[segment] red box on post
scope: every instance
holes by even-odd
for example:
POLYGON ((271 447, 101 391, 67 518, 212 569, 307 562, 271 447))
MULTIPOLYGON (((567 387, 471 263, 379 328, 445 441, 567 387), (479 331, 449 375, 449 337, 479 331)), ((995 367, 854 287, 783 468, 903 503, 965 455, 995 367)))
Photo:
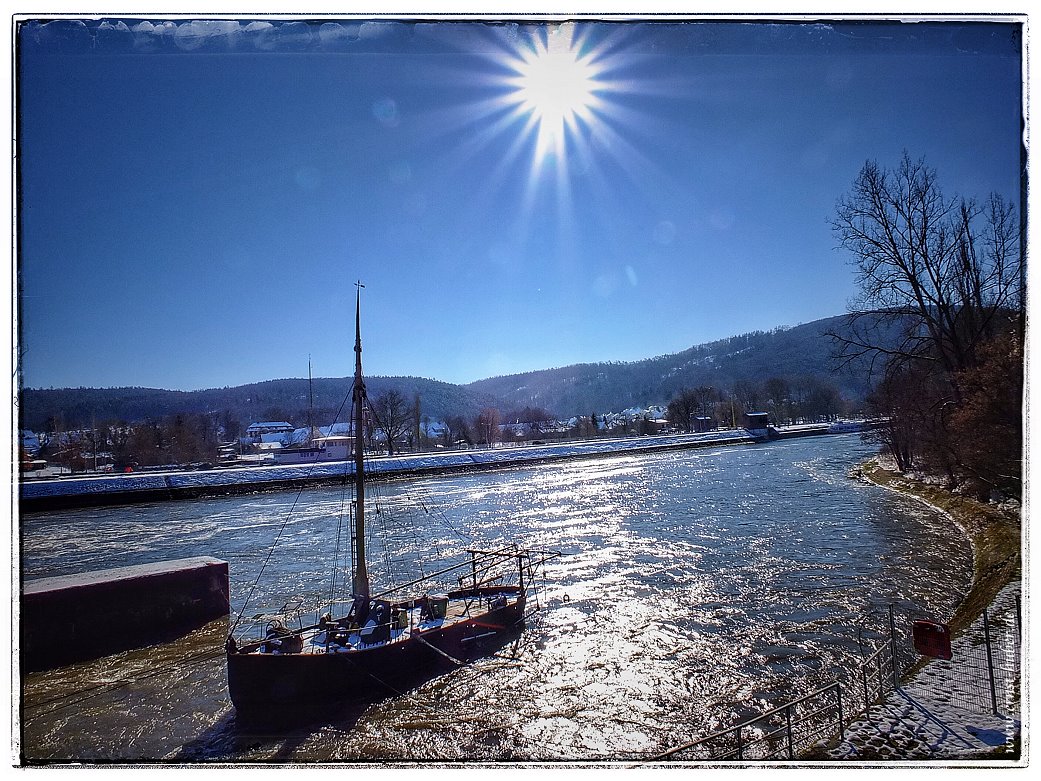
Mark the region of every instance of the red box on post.
POLYGON ((924 620, 915 620, 912 624, 912 637, 915 650, 923 655, 948 660, 952 659, 950 630, 947 625, 932 621, 924 620))

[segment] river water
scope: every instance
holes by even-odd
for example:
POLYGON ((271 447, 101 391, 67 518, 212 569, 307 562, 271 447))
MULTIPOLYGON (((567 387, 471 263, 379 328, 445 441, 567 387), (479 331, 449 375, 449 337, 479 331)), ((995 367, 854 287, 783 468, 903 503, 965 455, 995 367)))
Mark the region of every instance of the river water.
MULTIPOLYGON (((437 477, 383 487, 382 504, 411 507, 409 533, 391 527, 396 548, 413 554, 509 542, 560 550, 538 594, 542 608, 518 639, 494 654, 335 721, 280 734, 251 734, 238 729, 226 688, 222 651, 229 620, 215 621, 180 641, 25 677, 21 715, 22 758, 29 763, 444 761, 602 761, 647 758, 846 676, 860 656, 857 627, 881 627, 890 603, 903 613, 947 619, 969 586, 973 566, 968 542, 946 517, 911 500, 846 477, 849 468, 872 452, 855 434, 574 462, 499 472, 437 477)), ((39 514, 22 517, 22 562, 26 579, 191 556, 211 555, 230 562, 233 611, 258 582, 245 614, 316 593, 330 579, 328 558, 343 497, 337 487, 306 491, 39 514), (266 565, 268 544, 280 534, 280 545, 266 565)), ((386 576, 378 551, 373 581, 386 576)))

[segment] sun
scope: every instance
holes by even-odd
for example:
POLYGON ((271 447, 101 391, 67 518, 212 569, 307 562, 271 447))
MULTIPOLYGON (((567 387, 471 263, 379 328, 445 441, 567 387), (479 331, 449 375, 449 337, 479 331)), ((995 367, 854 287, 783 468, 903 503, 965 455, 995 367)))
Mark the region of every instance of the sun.
POLYGON ((525 58, 518 81, 519 97, 524 108, 531 111, 540 123, 556 129, 577 116, 587 116, 594 101, 594 70, 589 64, 579 59, 573 51, 566 49, 561 51, 547 50, 538 51, 525 58))
POLYGON ((517 103, 521 113, 528 116, 535 129, 537 140, 537 156, 541 157, 551 152, 563 152, 568 135, 577 133, 581 123, 591 124, 599 101, 596 93, 600 87, 597 78, 599 71, 590 56, 582 56, 573 38, 573 25, 563 24, 547 30, 545 41, 537 38, 533 49, 523 53, 514 65, 516 76, 509 81, 513 91, 512 99, 517 103))

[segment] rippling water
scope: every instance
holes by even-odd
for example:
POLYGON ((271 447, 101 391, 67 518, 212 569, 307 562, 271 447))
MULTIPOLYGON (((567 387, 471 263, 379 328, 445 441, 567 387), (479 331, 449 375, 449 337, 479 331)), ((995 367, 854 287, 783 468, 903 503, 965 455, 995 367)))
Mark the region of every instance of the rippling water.
MULTIPOLYGON (((610 458, 385 486, 382 495, 385 506, 410 506, 415 535, 397 530, 396 546, 412 556, 507 541, 561 550, 539 595, 543 608, 518 640, 493 655, 344 718, 286 735, 247 735, 237 729, 225 686, 222 648, 229 622, 217 621, 178 642, 31 676, 24 683, 22 756, 28 761, 319 762, 361 760, 609 760, 647 757, 843 677, 858 657, 857 625, 879 625, 890 602, 907 611, 947 618, 968 587, 973 564, 967 541, 945 517, 905 498, 845 478, 847 468, 871 452, 853 435, 633 457, 610 458)), ((283 523, 280 551, 266 570, 247 613, 278 605, 295 595, 315 595, 330 579, 328 558, 343 497, 337 489, 32 515, 21 521, 24 576, 31 578, 198 555, 213 555, 230 562, 233 609, 239 609, 283 523)), ((384 565, 377 549, 375 579, 384 565)))

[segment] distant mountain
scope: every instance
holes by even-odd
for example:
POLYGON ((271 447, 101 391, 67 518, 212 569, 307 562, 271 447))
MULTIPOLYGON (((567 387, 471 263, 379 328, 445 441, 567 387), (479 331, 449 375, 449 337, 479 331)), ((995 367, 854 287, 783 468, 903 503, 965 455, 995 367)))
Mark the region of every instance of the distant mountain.
MULTIPOLYGON (((837 316, 793 327, 740 335, 693 347, 682 352, 634 362, 583 364, 480 380, 465 386, 473 391, 503 400, 507 408, 541 407, 561 416, 617 411, 636 406, 667 403, 681 388, 705 385, 729 391, 737 381, 762 381, 772 377, 812 376, 825 379, 837 386, 847 399, 863 399, 871 382, 864 364, 840 371, 832 357, 835 347, 827 332, 846 332, 846 316, 837 316)), ((887 335, 896 342, 895 330, 887 335)))
MULTIPOLYGON (((865 366, 839 372, 831 357, 835 347, 826 332, 845 330, 845 317, 839 316, 793 327, 745 334, 693 347, 682 352, 634 362, 582 364, 481 380, 462 386, 415 377, 371 377, 366 380, 371 398, 394 388, 410 399, 419 394, 422 414, 436 420, 457 414, 472 419, 483 407, 494 406, 506 414, 526 406, 543 408, 561 418, 667 403, 681 388, 709 385, 728 391, 739 380, 758 382, 774 377, 812 376, 829 380, 849 399, 862 399, 870 386, 865 366)), ((227 420, 238 420, 244 429, 250 422, 281 419, 302 427, 308 423, 309 392, 307 379, 279 379, 235 387, 187 392, 141 388, 24 389, 20 398, 21 427, 36 431, 52 430, 56 423, 65 430, 113 420, 133 422, 180 413, 217 413, 227 420)), ((350 378, 320 378, 313 380, 314 424, 325 425, 348 416, 350 378)))
MULTIPOLYGON (((240 386, 187 392, 145 388, 125 388, 24 389, 20 399, 21 427, 35 431, 53 430, 54 425, 67 430, 89 427, 92 423, 119 420, 131 423, 174 414, 217 413, 225 420, 237 420, 243 429, 252 422, 276 420, 306 426, 310 414, 315 425, 326 425, 349 418, 351 378, 314 378, 312 414, 308 379, 278 379, 240 386)), ((421 414, 438 421, 448 415, 476 416, 483 407, 500 405, 500 401, 479 391, 448 383, 416 377, 368 377, 365 382, 371 399, 393 389, 400 391, 410 402, 416 393, 420 398, 421 414)))

